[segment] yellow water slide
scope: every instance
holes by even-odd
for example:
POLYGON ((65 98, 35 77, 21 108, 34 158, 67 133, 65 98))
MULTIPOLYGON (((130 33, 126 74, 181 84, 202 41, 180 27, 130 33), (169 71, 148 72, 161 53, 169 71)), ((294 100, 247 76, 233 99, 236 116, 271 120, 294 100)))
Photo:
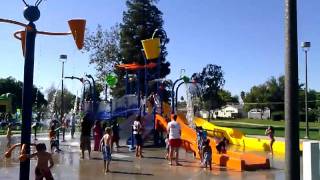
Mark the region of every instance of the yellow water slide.
MULTIPOLYGON (((198 126, 202 126, 204 129, 208 130, 208 135, 221 138, 226 137, 229 141, 230 144, 236 145, 260 151, 270 151, 270 145, 269 147, 270 140, 268 139, 264 139, 251 137, 247 137, 240 131, 236 129, 217 126, 203 119, 199 118, 195 118, 194 123, 198 126)), ((285 143, 281 141, 276 141, 273 145, 273 151, 279 153, 285 153, 285 143)), ((300 144, 300 149, 302 152, 302 144, 300 144)))

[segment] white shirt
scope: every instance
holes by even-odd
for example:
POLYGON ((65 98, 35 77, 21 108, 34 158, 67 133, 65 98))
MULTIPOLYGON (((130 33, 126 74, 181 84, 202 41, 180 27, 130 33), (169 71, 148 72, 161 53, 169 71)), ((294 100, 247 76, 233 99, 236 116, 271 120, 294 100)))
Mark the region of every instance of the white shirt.
POLYGON ((134 121, 133 126, 133 134, 141 134, 141 126, 142 126, 140 122, 138 121, 134 121))
POLYGON ((170 122, 169 122, 167 127, 168 127, 167 129, 169 133, 169 139, 180 139, 181 137, 181 131, 179 123, 175 122, 177 121, 172 121, 170 122))

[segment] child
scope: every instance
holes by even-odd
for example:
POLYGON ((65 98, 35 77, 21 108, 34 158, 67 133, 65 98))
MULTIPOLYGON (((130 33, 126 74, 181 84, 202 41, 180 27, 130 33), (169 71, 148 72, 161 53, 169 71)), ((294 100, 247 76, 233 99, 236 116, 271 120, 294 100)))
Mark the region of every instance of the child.
MULTIPOLYGON (((52 156, 50 153, 46 152, 46 146, 44 143, 40 143, 36 145, 36 148, 37 152, 30 155, 31 154, 22 154, 19 159, 23 161, 24 160, 27 158, 30 158, 37 157, 38 160, 37 165, 35 169, 35 172, 36 180, 45 178, 47 180, 52 180, 54 179, 51 173, 50 169, 54 166, 54 162, 53 161, 52 156), (49 161, 50 165, 48 167, 48 163, 49 161)), ((24 153, 23 151, 22 149, 22 153, 24 153)))
POLYGON ((166 137, 165 141, 166 145, 166 150, 165 159, 168 159, 169 157, 169 147, 170 149, 169 142, 169 134, 167 134, 166 137))
POLYGON ((109 173, 109 166, 111 159, 111 149, 112 141, 111 128, 109 127, 108 126, 105 130, 106 133, 102 138, 100 142, 100 152, 102 149, 104 164, 104 169, 105 175, 108 171, 109 173))
POLYGON ((227 138, 223 137, 223 138, 216 146, 216 148, 219 154, 224 153, 226 153, 226 147, 228 142, 227 138))
POLYGON ((210 144, 210 140, 208 139, 206 139, 202 148, 202 152, 203 158, 202 156, 204 166, 205 166, 206 169, 208 164, 211 171, 212 169, 212 150, 210 144))
POLYGON ((268 127, 265 132, 265 134, 269 137, 270 141, 270 149, 272 155, 273 153, 273 145, 275 141, 274 134, 275 132, 273 126, 268 126, 268 127))
POLYGON ((7 147, 9 148, 11 145, 12 138, 11 140, 12 136, 12 125, 9 123, 7 130, 6 136, 7 138, 7 147))
POLYGON ((203 144, 202 141, 202 131, 203 133, 202 128, 201 126, 197 127, 199 126, 196 127, 197 136, 197 140, 198 150, 200 157, 200 161, 202 164, 202 160, 201 149, 203 144))
POLYGON ((57 152, 61 151, 59 148, 59 142, 56 138, 56 134, 55 127, 56 126, 52 125, 50 130, 49 132, 49 136, 51 149, 51 153, 53 153, 53 148, 55 147, 57 152))

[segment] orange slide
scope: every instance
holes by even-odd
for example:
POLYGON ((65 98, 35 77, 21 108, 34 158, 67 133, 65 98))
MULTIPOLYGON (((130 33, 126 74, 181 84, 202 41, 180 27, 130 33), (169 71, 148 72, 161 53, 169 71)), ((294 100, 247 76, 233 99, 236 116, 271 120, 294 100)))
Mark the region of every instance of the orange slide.
MULTIPOLYGON (((260 156, 254 154, 235 152, 229 151, 225 154, 218 154, 216 150, 216 146, 214 138, 207 137, 210 139, 210 145, 213 151, 212 159, 213 163, 221 166, 225 166, 230 169, 235 170, 242 171, 246 170, 269 169, 270 167, 270 162, 268 158, 260 156)), ((196 131, 184 123, 183 119, 179 115, 176 121, 180 124, 181 130, 182 147, 186 149, 186 151, 194 153, 198 157, 199 157, 197 145, 197 138, 196 131)), ((167 121, 160 115, 156 115, 156 128, 166 130, 167 125, 167 121)))

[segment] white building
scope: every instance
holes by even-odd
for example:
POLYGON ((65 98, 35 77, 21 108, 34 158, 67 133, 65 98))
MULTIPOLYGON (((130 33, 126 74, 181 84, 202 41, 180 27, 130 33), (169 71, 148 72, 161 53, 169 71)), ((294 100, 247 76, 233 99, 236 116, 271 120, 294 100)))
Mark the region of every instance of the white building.
POLYGON ((248 118, 251 119, 270 119, 271 117, 271 113, 269 108, 264 108, 264 110, 260 109, 258 109, 254 108, 256 109, 251 109, 248 113, 248 118))
POLYGON ((213 118, 217 119, 218 118, 235 118, 239 117, 239 109, 236 107, 232 105, 228 105, 224 106, 219 109, 213 111, 213 118))

